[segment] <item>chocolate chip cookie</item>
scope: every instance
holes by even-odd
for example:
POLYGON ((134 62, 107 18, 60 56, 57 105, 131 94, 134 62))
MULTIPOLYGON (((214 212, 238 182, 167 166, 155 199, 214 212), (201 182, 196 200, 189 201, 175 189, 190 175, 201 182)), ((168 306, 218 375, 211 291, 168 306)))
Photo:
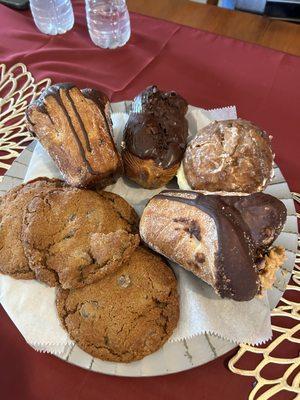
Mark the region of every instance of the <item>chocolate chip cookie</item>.
POLYGON ((176 288, 176 279, 172 271, 159 256, 142 247, 138 247, 127 262, 114 273, 95 283, 79 289, 65 290, 58 288, 56 303, 59 316, 63 325, 77 345, 93 356, 105 360, 119 362, 129 362, 138 360, 158 350, 172 334, 178 322, 179 314, 179 301, 176 288))
POLYGON ((60 191, 54 191, 43 197, 36 196, 28 205, 24 214, 22 238, 25 251, 30 267, 34 272, 37 279, 51 286, 59 284, 65 289, 80 287, 95 282, 118 268, 122 262, 126 261, 139 243, 137 232, 138 217, 132 207, 123 199, 119 196, 111 193, 97 192, 68 187, 60 191))
POLYGON ((60 188, 64 185, 62 181, 45 178, 39 178, 24 184, 16 187, 5 194, 0 200, 0 272, 11 276, 17 279, 34 279, 35 275, 30 268, 22 246, 21 237, 21 229, 22 225, 23 211, 29 201, 30 201, 36 196, 43 198, 46 194, 52 190, 60 188))

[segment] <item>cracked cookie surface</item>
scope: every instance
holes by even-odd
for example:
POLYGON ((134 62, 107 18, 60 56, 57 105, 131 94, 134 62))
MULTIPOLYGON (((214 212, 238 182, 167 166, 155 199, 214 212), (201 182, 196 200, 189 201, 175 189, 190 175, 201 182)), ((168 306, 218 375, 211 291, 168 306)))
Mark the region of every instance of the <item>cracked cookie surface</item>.
POLYGON ((64 290, 58 287, 56 303, 59 316, 64 327, 78 346, 93 356, 105 360, 119 362, 129 362, 138 360, 158 350, 167 340, 171 335, 177 324, 179 316, 179 301, 176 288, 176 279, 172 271, 159 256, 142 247, 138 247, 127 262, 114 273, 95 283, 79 289, 64 290))
POLYGON ((9 275, 17 279, 34 279, 35 275, 29 266, 28 261, 25 255, 21 239, 21 234, 23 215, 23 211, 29 201, 30 201, 36 196, 43 197, 49 192, 65 185, 61 180, 43 178, 39 178, 25 184, 15 187, 4 195, 0 200, 0 272, 4 274, 9 275))
POLYGON ((28 257, 30 267, 34 272, 37 279, 51 286, 59 284, 64 288, 71 288, 80 287, 94 282, 117 269, 122 262, 126 261, 139 243, 139 236, 136 234, 137 230, 138 218, 132 207, 121 197, 112 193, 108 194, 68 187, 60 191, 54 191, 44 197, 36 197, 28 205, 24 214, 22 238, 26 256, 28 257))

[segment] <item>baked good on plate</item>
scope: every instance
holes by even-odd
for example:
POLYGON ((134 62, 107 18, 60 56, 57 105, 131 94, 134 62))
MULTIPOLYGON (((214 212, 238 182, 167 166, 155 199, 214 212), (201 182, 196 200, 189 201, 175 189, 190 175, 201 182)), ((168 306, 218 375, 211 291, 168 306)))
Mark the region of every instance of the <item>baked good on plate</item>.
POLYGON ((174 177, 179 166, 185 150, 187 142, 188 130, 188 124, 185 116, 187 109, 187 102, 179 95, 175 92, 165 92, 161 91, 155 86, 151 86, 142 92, 134 99, 131 112, 124 131, 122 157, 126 176, 145 188, 157 188, 163 186, 174 177))
POLYGON ((286 218, 286 209, 283 203, 277 199, 267 194, 257 193, 247 196, 232 196, 206 195, 191 191, 175 191, 164 191, 152 198, 144 210, 140 223, 140 235, 143 241, 151 248, 177 263, 211 285, 220 296, 230 298, 239 301, 249 300, 273 284, 275 272, 283 262, 285 257, 283 248, 275 248, 269 252, 268 248, 277 237, 281 230, 286 218))
POLYGON ((242 119, 230 120, 213 122, 201 129, 188 145, 183 160, 182 165, 177 175, 179 187, 182 189, 192 189, 213 192, 232 192, 251 193, 262 191, 270 181, 273 174, 273 155, 271 147, 270 137, 262 130, 252 123, 242 119))
POLYGON ((25 251, 30 267, 38 280, 52 286, 60 284, 63 288, 69 288, 80 287, 94 282, 115 271, 123 262, 127 260, 139 243, 137 232, 138 217, 132 207, 123 199, 119 196, 111 193, 99 192, 68 187, 59 191, 53 191, 46 196, 37 196, 28 204, 24 213, 22 239, 25 251))
POLYGON ((129 362, 138 360, 158 350, 167 340, 171 335, 177 324, 179 316, 179 302, 176 287, 176 279, 172 271, 159 256, 142 247, 138 247, 127 262, 114 273, 97 282, 79 289, 66 290, 58 288, 56 304, 59 316, 64 327, 79 347, 93 356, 105 360, 119 362, 129 362))
POLYGON ((40 97, 29 106, 26 113, 28 129, 36 136, 48 152, 69 185, 80 187, 96 185, 104 187, 115 181, 122 171, 122 163, 113 140, 112 124, 110 114, 110 105, 107 97, 102 93, 93 89, 85 89, 81 90, 72 84, 65 83, 54 85, 45 90, 40 97))
POLYGON ((4 196, 0 197, 0 273, 9 275, 17 279, 34 279, 35 275, 29 266, 28 261, 25 255, 21 240, 21 232, 23 216, 23 211, 27 204, 36 196, 43 198, 46 194, 53 190, 57 190, 65 185, 62 181, 54 179, 43 178, 39 178, 18 186, 7 192, 4 196))

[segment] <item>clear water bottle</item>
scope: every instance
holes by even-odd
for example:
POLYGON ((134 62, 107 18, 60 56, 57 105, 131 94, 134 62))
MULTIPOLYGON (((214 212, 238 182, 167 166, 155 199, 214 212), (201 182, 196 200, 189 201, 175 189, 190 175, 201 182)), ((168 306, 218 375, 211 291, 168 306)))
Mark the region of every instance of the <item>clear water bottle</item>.
POLYGON ((46 34, 53 35, 62 34, 66 32, 72 28, 74 24, 74 17, 72 5, 70 0, 30 0, 30 6, 33 17, 36 25, 38 29, 42 32, 46 34))
POLYGON ((125 0, 85 0, 86 4, 86 8, 87 22, 90 36, 94 44, 103 48, 108 48, 112 49, 123 46, 129 40, 131 31, 130 26, 130 20, 126 2, 125 0))

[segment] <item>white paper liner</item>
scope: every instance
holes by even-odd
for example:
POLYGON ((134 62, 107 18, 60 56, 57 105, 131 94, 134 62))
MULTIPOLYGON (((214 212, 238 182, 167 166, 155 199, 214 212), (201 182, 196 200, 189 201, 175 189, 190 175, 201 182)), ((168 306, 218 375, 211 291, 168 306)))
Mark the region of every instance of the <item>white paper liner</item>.
MULTIPOLYGON (((177 265, 172 265, 178 280, 178 288, 180 296, 180 317, 178 326, 170 339, 172 342, 190 338, 203 333, 212 333, 223 338, 238 343, 243 342, 258 344, 268 340, 272 334, 268 301, 266 296, 262 299, 254 299, 248 302, 236 302, 232 300, 222 299, 216 295, 211 287, 177 265)), ((37 350, 54 354, 61 354, 67 351, 73 343, 60 325, 55 306, 55 289, 46 286, 36 281, 15 280, 6 276, 0 276, 0 300, 6 311, 28 343, 37 350)), ((144 189, 125 178, 121 178, 114 184, 105 189, 122 195, 136 210, 140 215, 148 199, 164 189, 149 190, 144 189)), ((189 123, 190 136, 194 134, 198 129, 211 120, 230 119, 236 118, 236 107, 206 111, 189 105, 187 116, 189 123)), ((40 176, 57 177, 62 177, 51 159, 38 142, 33 155, 25 179, 27 181, 40 176)), ((114 135, 118 146, 120 146, 123 128, 129 116, 124 113, 116 113, 112 116, 114 127, 114 135)), ((175 182, 171 182, 168 187, 177 187, 175 182)))

